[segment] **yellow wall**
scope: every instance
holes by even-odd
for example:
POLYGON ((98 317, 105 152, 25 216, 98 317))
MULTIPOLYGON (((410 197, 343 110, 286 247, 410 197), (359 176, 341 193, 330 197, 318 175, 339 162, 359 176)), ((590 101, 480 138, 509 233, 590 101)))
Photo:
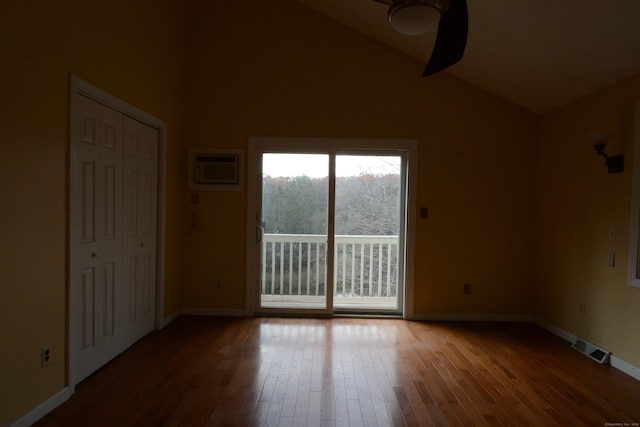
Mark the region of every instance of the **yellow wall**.
MULTIPOLYGON (((362 137, 414 137, 420 139, 418 205, 429 207, 430 219, 418 221, 417 235, 415 311, 419 313, 477 313, 530 314, 529 299, 532 277, 535 145, 538 122, 537 116, 444 73, 424 80, 420 75, 424 65, 288 0, 262 2, 194 2, 188 10, 187 144, 192 147, 246 148, 249 136, 362 137), (462 286, 467 282, 473 285, 472 295, 463 297, 462 286)), ((187 206, 198 215, 197 228, 188 236, 183 307, 228 310, 244 310, 246 195, 237 193, 199 192, 200 204, 187 206), (221 290, 214 287, 215 280, 222 280, 221 290)))
POLYGON ((222 2, 166 0, 101 2, 99 8, 86 2, 29 0, 6 5, 0 17, 2 120, 0 128, 0 316, 0 341, 7 350, 0 352, 0 426, 13 421, 65 386, 67 253, 67 130, 68 75, 69 71, 168 122, 167 207, 164 315, 169 316, 184 307, 237 312, 245 308, 246 192, 200 192, 199 204, 191 204, 186 189, 186 147, 246 148, 249 136, 362 137, 406 137, 419 138, 418 206, 429 207, 429 218, 416 223, 415 313, 535 315, 603 346, 640 367, 640 342, 632 334, 639 322, 639 290, 626 287, 626 273, 631 167, 623 175, 609 176, 591 148, 588 133, 600 129, 616 129, 615 143, 631 158, 632 103, 640 96, 640 76, 541 118, 445 73, 424 79, 420 75, 424 65, 288 0, 222 2), (53 364, 44 370, 39 365, 40 346, 53 344, 53 364), (617 268, 603 267, 608 250, 617 252, 617 268), (618 241, 608 242, 608 226, 617 226, 618 241), (578 302, 587 302, 587 317, 576 316, 578 302), (192 211, 197 213, 196 227, 187 234, 192 211), (472 283, 472 295, 462 295, 462 283, 472 283))
POLYGON ((167 248, 165 313, 170 314, 180 307, 178 280, 181 274, 183 207, 186 194, 182 185, 184 172, 182 140, 184 116, 183 82, 184 78, 182 5, 180 0, 112 1, 96 3, 70 0, 6 2, 0 15, 0 91, 2 99, 0 103, 0 284, 0 337, 0 425, 7 425, 64 387, 66 379, 67 199, 68 144, 67 133, 68 95, 68 72, 72 73, 164 120, 168 124, 167 248), (52 364, 46 368, 40 368, 40 347, 45 344, 52 344, 52 364))
POLYGON ((640 366, 640 340, 637 333, 640 322, 640 289, 627 286, 627 275, 635 102, 640 99, 640 74, 544 116, 541 121, 538 166, 536 281, 535 295, 537 316, 574 334, 600 345, 634 366, 640 366), (602 130, 614 132, 606 151, 609 155, 625 154, 625 171, 620 174, 607 174, 603 158, 596 156, 590 134, 602 130), (609 251, 615 252, 616 264, 614 268, 607 267, 606 258, 609 251), (609 241, 609 229, 612 225, 617 229, 616 241, 609 241), (586 316, 579 316, 579 305, 583 301, 586 305, 586 316))

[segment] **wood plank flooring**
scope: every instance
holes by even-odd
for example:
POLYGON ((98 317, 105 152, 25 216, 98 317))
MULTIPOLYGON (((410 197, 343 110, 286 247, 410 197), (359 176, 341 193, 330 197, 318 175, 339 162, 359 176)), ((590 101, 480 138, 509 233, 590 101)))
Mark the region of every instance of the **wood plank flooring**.
POLYGON ((40 426, 371 426, 571 426, 639 425, 640 419, 640 382, 616 370, 596 363, 570 348, 569 344, 531 323, 470 323, 411 322, 395 319, 338 318, 328 319, 272 318, 217 318, 181 317, 163 330, 154 332, 80 384, 71 398, 35 425, 40 426))

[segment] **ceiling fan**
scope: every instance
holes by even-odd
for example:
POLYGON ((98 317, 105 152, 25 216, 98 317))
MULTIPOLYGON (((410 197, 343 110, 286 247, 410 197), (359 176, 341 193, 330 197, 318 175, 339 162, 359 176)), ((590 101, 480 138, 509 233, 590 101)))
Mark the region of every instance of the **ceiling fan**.
POLYGON ((468 31, 468 13, 466 0, 373 0, 390 6, 388 12, 388 20, 396 30, 407 35, 418 35, 424 33, 437 24, 438 28, 435 44, 429 61, 423 73, 423 77, 429 76, 445 69, 461 60, 465 50, 468 31))

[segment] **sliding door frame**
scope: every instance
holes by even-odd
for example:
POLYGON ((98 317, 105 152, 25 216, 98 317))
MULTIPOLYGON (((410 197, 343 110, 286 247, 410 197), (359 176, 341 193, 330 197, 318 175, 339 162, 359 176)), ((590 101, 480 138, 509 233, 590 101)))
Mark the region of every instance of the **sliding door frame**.
MULTIPOLYGON (((336 307, 334 302, 333 309, 334 314, 338 315, 342 314, 363 315, 371 314, 392 315, 396 316, 401 313, 404 313, 404 305, 405 301, 404 296, 406 284, 406 276, 405 272, 407 265, 405 260, 406 252, 407 208, 408 208, 407 193, 408 178, 407 171, 408 158, 407 150, 391 149, 385 149, 379 150, 368 148, 344 149, 340 148, 335 150, 336 171, 338 157, 344 156, 383 157, 387 156, 392 157, 398 157, 401 161, 399 174, 400 178, 399 187, 400 194, 399 203, 400 214, 398 220, 398 279, 401 280, 404 286, 398 286, 396 300, 396 306, 394 310, 386 307, 374 307, 370 306, 358 307, 346 305, 336 307)), ((335 281, 337 276, 336 261, 334 258, 334 265, 333 276, 335 281)), ((337 258, 337 248, 334 241, 332 248, 335 255, 337 258)), ((335 215, 336 210, 336 206, 334 203, 333 211, 335 215)), ((337 186, 337 177, 335 177, 337 186)))
MULTIPOLYGON (((337 153, 345 150, 401 151, 406 157, 406 198, 404 230, 405 241, 404 268, 404 288, 402 305, 403 309, 402 315, 404 319, 412 319, 414 311, 415 246, 417 201, 417 177, 418 143, 417 139, 365 138, 308 138, 282 137, 250 137, 248 147, 247 168, 248 172, 247 189, 247 223, 246 282, 245 315, 252 316, 266 312, 277 314, 295 314, 285 310, 260 310, 259 293, 260 284, 259 269, 255 267, 260 261, 260 245, 256 244, 261 232, 259 226, 261 219, 261 191, 260 186, 262 174, 262 152, 318 153, 328 154, 334 159, 337 153)), ((328 292, 327 310, 304 310, 309 315, 332 315, 333 309, 332 292, 328 292)), ((334 173, 335 161, 331 159, 330 175, 334 173)), ((333 276, 328 280, 333 287, 333 276)), ((329 188, 331 198, 332 191, 336 188, 329 188)), ((330 203, 330 210, 334 205, 330 203)), ((327 248, 333 248, 332 244, 327 248)))

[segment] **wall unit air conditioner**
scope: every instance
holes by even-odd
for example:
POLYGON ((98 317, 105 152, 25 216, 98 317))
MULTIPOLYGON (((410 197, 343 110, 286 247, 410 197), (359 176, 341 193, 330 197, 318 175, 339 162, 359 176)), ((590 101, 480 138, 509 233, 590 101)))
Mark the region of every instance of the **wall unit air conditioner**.
POLYGON ((189 162, 188 168, 189 180, 189 190, 193 191, 208 190, 242 190, 244 186, 244 172, 243 168, 244 160, 244 152, 240 149, 224 149, 194 148, 188 150, 189 162))

